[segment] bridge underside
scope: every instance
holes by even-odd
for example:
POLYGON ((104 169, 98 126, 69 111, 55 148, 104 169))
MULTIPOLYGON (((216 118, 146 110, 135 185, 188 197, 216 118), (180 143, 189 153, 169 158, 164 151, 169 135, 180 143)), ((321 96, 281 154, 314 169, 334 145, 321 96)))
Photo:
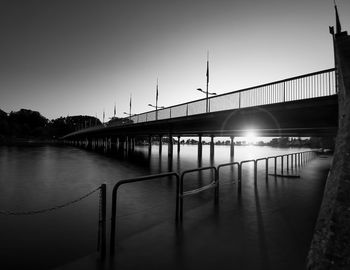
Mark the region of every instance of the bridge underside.
POLYGON ((304 137, 313 136, 317 137, 326 136, 335 136, 338 128, 338 104, 337 95, 267 105, 222 111, 176 118, 128 125, 109 127, 86 131, 81 131, 66 135, 64 138, 76 138, 110 136, 133 136, 156 135, 165 135, 169 134, 183 136, 196 136, 200 134, 203 136, 245 136, 247 130, 254 130, 257 135, 263 137, 297 136, 304 137))

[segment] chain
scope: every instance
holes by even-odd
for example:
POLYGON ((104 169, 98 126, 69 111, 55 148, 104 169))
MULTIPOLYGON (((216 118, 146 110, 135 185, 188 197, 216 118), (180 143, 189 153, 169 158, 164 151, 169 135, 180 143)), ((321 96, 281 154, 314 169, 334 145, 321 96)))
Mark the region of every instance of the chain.
POLYGON ((90 192, 76 199, 60 205, 45 209, 30 211, 21 212, 3 211, 0 210, 0 215, 31 215, 43 213, 52 211, 69 206, 70 205, 78 202, 86 198, 94 193, 102 187, 98 187, 90 192))

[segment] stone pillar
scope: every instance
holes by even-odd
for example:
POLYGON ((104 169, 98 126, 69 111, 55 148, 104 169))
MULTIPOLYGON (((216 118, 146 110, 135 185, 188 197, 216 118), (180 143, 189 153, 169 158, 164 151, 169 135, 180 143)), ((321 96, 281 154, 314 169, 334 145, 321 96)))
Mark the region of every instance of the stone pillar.
POLYGON ((350 36, 345 32, 340 32, 340 21, 337 29, 337 33, 333 36, 335 51, 337 73, 338 95, 338 115, 339 119, 338 130, 331 170, 330 170, 325 188, 323 200, 316 225, 313 239, 308 258, 308 269, 350 269, 350 210, 350 181, 349 183, 350 175, 350 36))

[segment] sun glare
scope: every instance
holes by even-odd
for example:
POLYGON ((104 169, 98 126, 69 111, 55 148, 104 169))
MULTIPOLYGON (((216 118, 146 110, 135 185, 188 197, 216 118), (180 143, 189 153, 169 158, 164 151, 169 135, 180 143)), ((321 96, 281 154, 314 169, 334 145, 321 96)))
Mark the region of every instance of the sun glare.
POLYGON ((257 137, 254 131, 247 131, 247 132, 244 138, 245 138, 245 141, 249 144, 255 143, 257 139, 257 137))

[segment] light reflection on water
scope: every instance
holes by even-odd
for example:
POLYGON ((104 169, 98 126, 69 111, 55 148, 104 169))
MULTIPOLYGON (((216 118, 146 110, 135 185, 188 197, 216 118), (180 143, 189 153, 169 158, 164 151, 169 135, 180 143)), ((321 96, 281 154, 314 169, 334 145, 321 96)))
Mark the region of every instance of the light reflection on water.
MULTIPOLYGON (((151 155, 148 160, 148 147, 136 147, 137 155, 129 160, 122 160, 83 150, 77 148, 48 146, 34 147, 0 147, 0 210, 15 211, 23 211, 47 208, 67 202, 87 193, 97 187, 102 183, 107 183, 108 193, 108 200, 113 184, 118 180, 142 175, 153 174, 170 170, 181 171, 211 164, 209 157, 209 145, 204 145, 202 162, 197 161, 197 145, 181 145, 181 150, 179 156, 175 145, 173 150, 174 156, 173 160, 169 163, 167 146, 163 144, 163 150, 160 158, 158 146, 153 146, 151 155)), ((9 269, 33 265, 37 269, 46 269, 88 254, 96 250, 98 213, 98 192, 88 198, 66 208, 47 213, 30 216, 0 216, 0 226, 2 238, 0 242, 2 253, 1 257, 9 269)), ((119 216, 129 215, 149 209, 163 208, 164 202, 173 205, 173 192, 175 185, 170 179, 157 185, 142 183, 133 186, 123 187, 124 192, 120 204, 121 210, 119 216), (156 192, 157 196, 148 196, 156 192)), ((234 161, 239 161, 308 150, 309 149, 280 148, 249 146, 236 146, 234 161)), ((214 165, 230 162, 230 146, 215 146, 214 165)), ((129 218, 137 224, 144 218, 144 214, 129 218)), ((198 200, 187 205, 195 207, 201 199, 205 199, 210 195, 201 195, 198 200)), ((200 185, 202 180, 196 178, 189 186, 200 185)), ((133 231, 124 229, 124 238, 133 231)), ((148 222, 153 223, 158 221, 150 217, 148 222)), ((166 218, 171 218, 172 212, 165 214, 166 218)), ((204 178, 209 174, 203 173, 204 178)))

